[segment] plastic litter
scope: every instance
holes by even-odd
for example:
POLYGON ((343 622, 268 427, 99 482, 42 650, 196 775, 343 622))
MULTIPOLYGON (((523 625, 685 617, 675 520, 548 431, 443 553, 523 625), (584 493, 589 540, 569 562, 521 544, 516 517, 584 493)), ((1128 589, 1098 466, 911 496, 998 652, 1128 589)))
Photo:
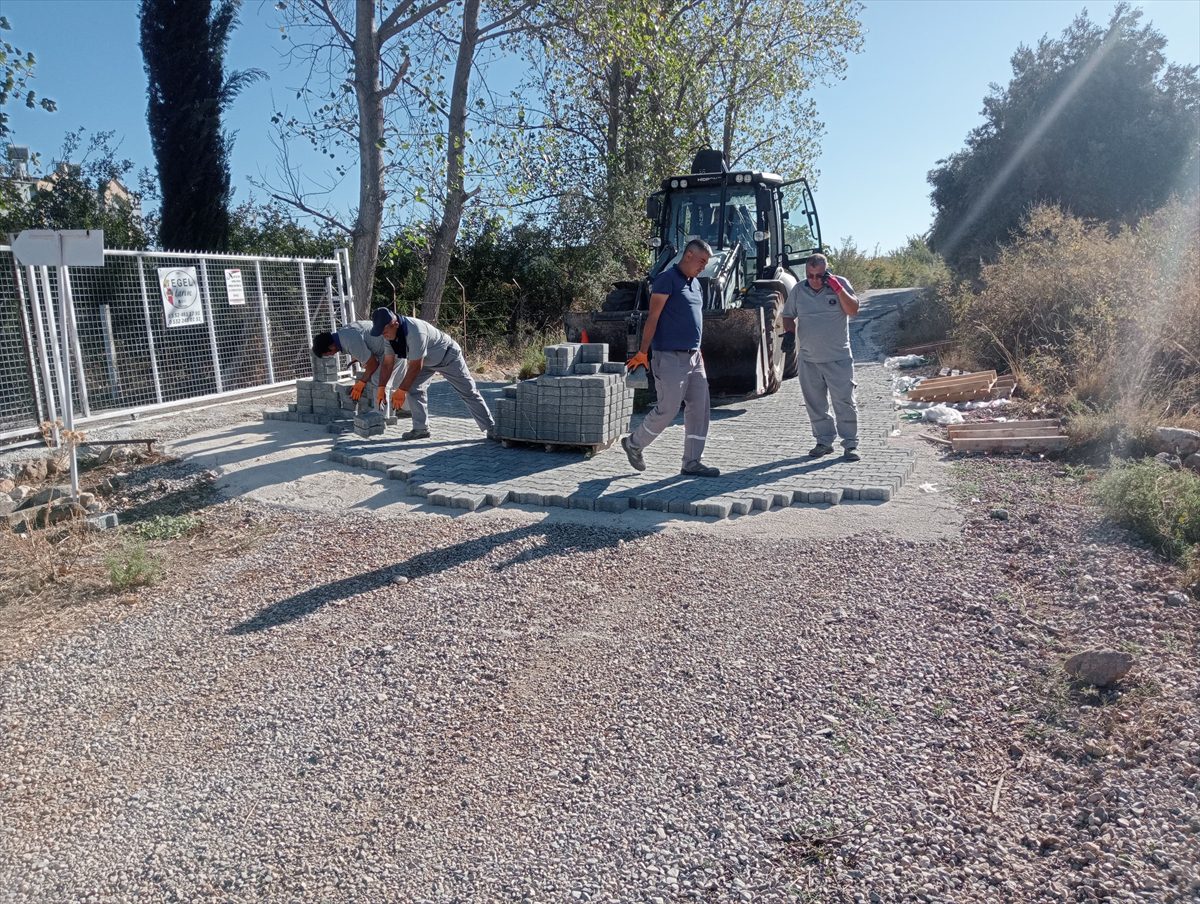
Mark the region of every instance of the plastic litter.
POLYGON ((936 405, 926 409, 923 413, 923 420, 943 426, 963 423, 964 419, 960 412, 946 405, 936 405))
POLYGON ((924 356, 912 354, 885 358, 884 367, 896 369, 916 367, 922 365, 927 362, 924 356))

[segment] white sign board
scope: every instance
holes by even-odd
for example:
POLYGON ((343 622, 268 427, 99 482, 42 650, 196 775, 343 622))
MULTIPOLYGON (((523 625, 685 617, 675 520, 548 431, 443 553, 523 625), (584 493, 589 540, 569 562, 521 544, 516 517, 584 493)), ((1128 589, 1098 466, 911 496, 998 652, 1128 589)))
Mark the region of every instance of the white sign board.
POLYGON ((201 324, 205 322, 204 310, 201 301, 199 284, 195 267, 158 268, 159 284, 163 302, 166 327, 171 328, 201 324))
POLYGON ((231 305, 245 305, 246 301, 242 278, 241 269, 225 269, 224 273, 227 292, 228 303, 231 305))
POLYGON ((104 230, 24 230, 13 239, 12 248, 18 262, 26 266, 104 266, 104 230))

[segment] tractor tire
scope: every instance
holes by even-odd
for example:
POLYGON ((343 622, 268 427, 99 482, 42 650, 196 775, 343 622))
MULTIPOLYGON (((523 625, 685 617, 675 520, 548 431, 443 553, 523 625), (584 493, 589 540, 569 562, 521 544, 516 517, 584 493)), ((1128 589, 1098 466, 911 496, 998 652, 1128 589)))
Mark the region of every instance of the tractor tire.
POLYGON ((623 312, 635 310, 637 299, 637 287, 628 285, 616 285, 607 295, 601 306, 602 312, 623 312))

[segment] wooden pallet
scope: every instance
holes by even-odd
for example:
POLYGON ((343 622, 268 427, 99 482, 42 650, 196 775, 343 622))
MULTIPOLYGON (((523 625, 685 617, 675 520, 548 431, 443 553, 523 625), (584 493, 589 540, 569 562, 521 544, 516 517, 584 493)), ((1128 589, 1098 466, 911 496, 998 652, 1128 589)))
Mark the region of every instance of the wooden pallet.
POLYGON ((908 399, 913 401, 934 402, 960 402, 990 399, 993 387, 997 380, 996 371, 984 371, 956 376, 941 377, 924 380, 907 393, 908 399))
POLYGON ((574 443, 540 440, 531 440, 501 437, 499 440, 502 447, 507 448, 542 448, 545 452, 568 451, 584 452, 589 458, 599 452, 610 448, 614 445, 615 439, 602 444, 574 443))
POLYGON ((1063 432, 1059 421, 1051 419, 1041 420, 994 422, 979 422, 951 425, 947 429, 953 451, 1060 451, 1068 447, 1069 439, 1063 432))

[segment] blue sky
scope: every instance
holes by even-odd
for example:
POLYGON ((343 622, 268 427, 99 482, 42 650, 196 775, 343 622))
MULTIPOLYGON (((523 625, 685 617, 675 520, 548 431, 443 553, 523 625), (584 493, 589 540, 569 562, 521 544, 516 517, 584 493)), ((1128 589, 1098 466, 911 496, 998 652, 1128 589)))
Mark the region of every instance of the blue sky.
MULTIPOLYGON (((1019 44, 1033 44, 1046 33, 1056 38, 1085 5, 1094 21, 1106 22, 1115 3, 1062 0, 870 0, 863 16, 866 39, 864 51, 850 60, 846 78, 815 91, 826 131, 815 194, 826 242, 837 245, 851 236, 861 249, 889 251, 928 228, 931 218, 926 173, 941 159, 961 148, 968 132, 982 121, 979 113, 990 82, 1007 83, 1011 75, 1009 59, 1019 44)), ((36 90, 59 103, 55 114, 11 108, 12 139, 52 158, 69 129, 115 130, 122 141, 121 154, 141 166, 154 166, 145 123, 145 78, 138 46, 137 0, 4 0, 2 10, 14 28, 4 37, 38 57, 36 90)), ((237 201, 253 191, 246 178, 270 176, 277 164, 268 120, 274 104, 292 97, 300 74, 285 70, 274 4, 265 0, 246 0, 226 61, 231 69, 262 68, 271 77, 245 90, 226 117, 226 127, 238 132, 232 162, 237 201)), ((1200 64, 1200 0, 1151 0, 1137 4, 1168 40, 1167 58, 1179 63, 1200 64)), ((345 205, 351 205, 357 190, 352 181, 345 186, 345 205)))

